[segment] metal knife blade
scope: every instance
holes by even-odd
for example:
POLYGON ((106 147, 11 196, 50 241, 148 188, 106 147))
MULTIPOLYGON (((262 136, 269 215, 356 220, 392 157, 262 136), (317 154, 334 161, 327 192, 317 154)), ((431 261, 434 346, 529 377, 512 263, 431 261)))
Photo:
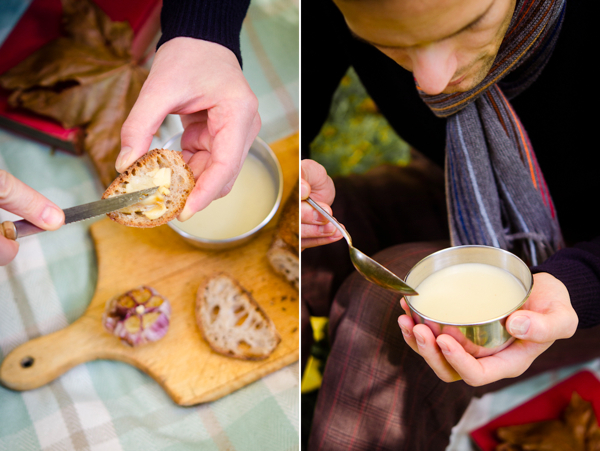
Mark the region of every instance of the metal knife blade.
MULTIPOLYGON (((135 192, 112 197, 89 203, 69 208, 63 210, 65 215, 65 225, 87 219, 121 209, 139 202, 150 195, 156 192, 158 186, 135 192)), ((21 220, 13 222, 16 229, 16 235, 15 239, 46 231, 25 220, 21 220)))

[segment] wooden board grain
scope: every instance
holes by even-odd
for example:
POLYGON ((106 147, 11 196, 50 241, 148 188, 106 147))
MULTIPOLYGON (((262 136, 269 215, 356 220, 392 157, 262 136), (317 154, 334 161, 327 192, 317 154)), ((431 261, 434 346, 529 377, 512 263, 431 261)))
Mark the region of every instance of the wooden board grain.
MULTIPOLYGON (((299 355, 299 305, 298 292, 272 270, 265 256, 271 243, 279 216, 279 212, 256 238, 244 246, 224 251, 204 251, 190 246, 166 225, 152 229, 129 228, 104 219, 90 226, 98 257, 98 281, 95 293, 84 315, 63 330, 30 341, 14 349, 4 360, 0 369, 0 380, 4 386, 17 390, 34 389, 53 380, 75 365, 97 359, 121 360, 135 366, 153 377, 179 405, 190 405, 215 400, 297 360, 299 355), (283 340, 268 359, 261 361, 244 361, 222 356, 212 351, 202 338, 195 322, 194 305, 197 289, 206 278, 216 272, 227 272, 250 291, 274 322, 283 340), (107 299, 140 285, 150 285, 170 300, 172 307, 171 325, 166 336, 157 342, 136 348, 127 347, 102 327, 101 318, 107 299)), ((298 136, 294 135, 271 145, 281 164, 284 175, 284 201, 298 179, 298 136)))

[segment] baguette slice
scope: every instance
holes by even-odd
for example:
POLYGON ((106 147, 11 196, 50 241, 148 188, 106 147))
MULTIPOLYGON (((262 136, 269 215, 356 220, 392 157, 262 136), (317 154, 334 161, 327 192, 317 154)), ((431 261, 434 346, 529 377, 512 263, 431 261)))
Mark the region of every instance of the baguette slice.
POLYGON ((199 289, 196 302, 196 320, 203 337, 214 351, 223 355, 245 360, 258 360, 267 358, 274 350, 280 342, 281 338, 272 321, 247 290, 242 287, 234 278, 222 273, 211 276, 199 289))
POLYGON ((193 174, 191 170, 184 161, 179 152, 166 149, 154 149, 142 156, 112 182, 103 195, 103 199, 113 196, 127 193, 127 185, 138 186, 136 190, 150 187, 154 185, 144 186, 144 182, 151 183, 153 173, 162 168, 171 169, 170 182, 166 190, 159 188, 159 192, 148 201, 141 202, 114 212, 107 214, 111 219, 123 225, 142 228, 155 227, 166 223, 177 217, 185 205, 187 199, 195 185, 193 174), (160 215, 155 218, 157 210, 160 215))
POLYGON ((297 289, 299 289, 299 183, 297 182, 285 204, 278 224, 278 228, 271 246, 267 253, 268 260, 275 271, 286 279, 297 289))

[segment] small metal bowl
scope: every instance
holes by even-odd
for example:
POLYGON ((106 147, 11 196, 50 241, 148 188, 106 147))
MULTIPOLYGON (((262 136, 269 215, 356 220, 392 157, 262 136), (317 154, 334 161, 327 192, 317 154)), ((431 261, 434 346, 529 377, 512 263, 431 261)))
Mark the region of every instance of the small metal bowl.
MULTIPOLYGON (((283 175, 280 164, 276 156, 270 147, 261 139, 257 137, 251 146, 249 153, 260 161, 266 168, 271 176, 276 195, 274 204, 265 218, 256 226, 252 229, 240 235, 225 239, 211 239, 193 235, 177 227, 172 221, 167 224, 188 243, 198 248, 210 250, 219 250, 228 249, 242 245, 246 243, 256 236, 259 231, 270 221, 275 214, 281 202, 283 190, 283 175)), ((173 150, 181 151, 181 133, 179 133, 165 143, 162 147, 173 150)))
POLYGON ((405 282, 412 287, 417 287, 426 278, 435 272, 450 266, 465 263, 482 263, 498 267, 507 271, 518 279, 525 289, 526 293, 523 299, 513 308, 502 315, 482 322, 467 324, 444 322, 430 318, 422 314, 413 307, 410 296, 404 297, 411 311, 415 324, 426 324, 432 331, 437 338, 441 333, 451 335, 470 354, 478 358, 495 354, 510 345, 516 339, 510 335, 505 326, 506 320, 509 315, 521 308, 530 295, 533 284, 533 277, 531 271, 523 261, 512 253, 498 248, 475 245, 467 245, 448 248, 434 253, 424 258, 411 269, 405 278, 405 282))

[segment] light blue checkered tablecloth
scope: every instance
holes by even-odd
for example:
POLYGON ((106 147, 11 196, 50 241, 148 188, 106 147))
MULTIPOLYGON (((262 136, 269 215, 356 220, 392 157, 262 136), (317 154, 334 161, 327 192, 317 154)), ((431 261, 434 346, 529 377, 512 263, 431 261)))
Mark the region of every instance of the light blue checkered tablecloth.
MULTIPOLYGON (((100 360, 77 366, 44 387, 26 392, 16 392, 0 387, 0 450, 107 450, 299 450, 299 369, 297 363, 284 368, 215 402, 188 408, 176 406, 156 382, 140 371, 124 363, 100 360)), ((55 232, 40 234, 22 241, 18 257, 8 266, 0 267, 0 360, 17 346, 33 338, 64 328, 84 312, 92 298, 97 278, 97 268, 93 243, 89 233, 90 220, 65 227, 55 232)), ((253 2, 243 28, 241 39, 245 74, 258 98, 263 127, 259 136, 269 142, 286 136, 298 130, 298 3, 290 0, 264 0, 253 2)), ((64 208, 99 199, 102 190, 88 157, 75 157, 0 129, 0 168, 7 170, 64 208)), ((0 5, 0 43, 4 40, 30 2, 17 0, 1 0, 0 5)), ((161 145, 182 126, 171 117, 153 144, 161 145)), ((0 221, 17 219, 14 215, 0 210, 0 221)))

